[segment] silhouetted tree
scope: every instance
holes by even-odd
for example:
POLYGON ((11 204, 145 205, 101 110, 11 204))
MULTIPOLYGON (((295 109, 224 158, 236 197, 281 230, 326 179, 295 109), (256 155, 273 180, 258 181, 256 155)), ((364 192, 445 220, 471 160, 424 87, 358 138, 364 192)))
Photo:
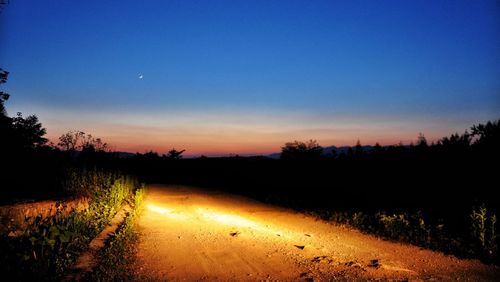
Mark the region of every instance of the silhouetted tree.
POLYGON ((103 142, 101 138, 94 138, 91 134, 87 134, 81 131, 69 131, 59 137, 59 141, 58 145, 62 150, 69 151, 76 151, 78 150, 90 152, 105 152, 108 148, 108 143, 103 142))
POLYGON ((146 159, 159 159, 160 157, 157 152, 155 152, 151 150, 147 152, 141 155, 142 154, 138 154, 138 156, 139 156, 146 159))
POLYGON ((18 112, 16 117, 12 119, 13 123, 12 123, 15 134, 16 142, 24 148, 28 148, 32 149, 46 144, 48 140, 43 137, 46 133, 46 129, 42 127, 42 124, 38 120, 37 115, 31 115, 23 119, 22 113, 18 112))
POLYGON ((371 153, 377 155, 382 154, 384 150, 383 149, 381 145, 377 142, 373 147, 371 151, 371 153))
MULTIPOLYGON (((46 144, 48 140, 43 137, 46 133, 45 127, 43 128, 36 115, 31 115, 25 118, 18 112, 15 118, 8 117, 4 102, 11 96, 3 91, 0 94, 0 120, 1 146, 2 149, 8 151, 9 154, 14 155, 18 149, 32 149, 46 144)), ((6 71, 0 68, 0 84, 6 83, 8 78, 9 72, 6 71)))
POLYGON ((358 157, 362 156, 364 152, 363 153, 363 148, 359 139, 358 138, 354 151, 355 155, 358 157))
POLYGON ((316 140, 310 140, 306 142, 297 141, 286 143, 282 150, 281 155, 281 159, 286 160, 305 160, 316 159, 321 157, 323 149, 317 142, 316 140))
MULTIPOLYGON (((5 92, 1 91, 0 92, 0 149, 5 149, 10 146, 11 140, 9 140, 12 135, 12 121, 10 117, 8 117, 7 112, 5 106, 5 102, 9 99, 10 95, 5 92)), ((9 72, 6 71, 0 68, 0 85, 6 83, 8 76, 9 72)))
POLYGON ((493 122, 489 121, 485 124, 474 125, 471 129, 472 133, 471 134, 475 140, 473 145, 481 146, 494 147, 498 147, 500 143, 500 119, 493 122))
POLYGON ((62 150, 69 151, 75 151, 79 148, 81 140, 85 135, 85 133, 80 131, 69 131, 59 137, 59 141, 58 145, 62 150))
POLYGON ((182 154, 186 151, 185 150, 177 151, 174 147, 172 150, 168 151, 168 154, 166 156, 167 158, 172 159, 180 159, 182 158, 182 154))
POLYGON ((417 139, 417 147, 424 148, 428 147, 428 143, 426 137, 423 135, 425 134, 419 133, 419 135, 417 139))
MULTIPOLYGON (((11 96, 9 94, 3 91, 0 91, 0 116, 2 116, 6 117, 7 115, 7 113, 4 105, 5 101, 11 96)), ((0 68, 0 85, 6 83, 7 81, 9 72, 6 71, 0 68)))
MULTIPOLYGON (((0 94, 0 164, 3 168, 0 172, 0 183, 2 196, 6 195, 5 199, 12 197, 21 197, 39 195, 49 196, 48 191, 53 192, 58 189, 60 166, 61 163, 54 152, 46 145, 48 141, 45 137, 46 130, 39 121, 37 115, 30 115, 25 117, 19 112, 15 117, 9 117, 5 104, 10 95, 2 91, 0 94)), ((6 83, 9 75, 7 71, 0 69, 0 84, 6 83)))
POLYGON ((445 137, 439 140, 437 144, 438 146, 442 146, 448 148, 455 148, 453 149, 465 148, 469 147, 471 144, 472 136, 466 131, 464 134, 460 135, 457 133, 453 134, 449 137, 445 137))
POLYGON ((103 142, 101 138, 95 138, 90 134, 88 134, 83 136, 81 147, 82 151, 88 150, 87 151, 101 152, 105 152, 108 148, 108 144, 104 142, 103 142))

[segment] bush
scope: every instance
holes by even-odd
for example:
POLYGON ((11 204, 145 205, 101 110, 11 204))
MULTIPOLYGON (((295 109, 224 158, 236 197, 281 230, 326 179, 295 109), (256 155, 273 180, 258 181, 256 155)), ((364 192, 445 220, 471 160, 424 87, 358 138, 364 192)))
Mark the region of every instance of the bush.
MULTIPOLYGON (((77 259, 79 254, 98 233, 108 224, 119 209, 124 201, 131 199, 133 192, 137 190, 139 186, 137 181, 133 178, 113 173, 101 171, 84 171, 79 172, 75 170, 70 173, 67 180, 68 189, 75 191, 79 194, 90 197, 89 207, 82 211, 73 210, 69 215, 64 215, 59 207, 55 215, 44 218, 40 216, 26 219, 29 223, 19 237, 9 237, 7 233, 0 236, 0 250, 2 254, 0 261, 1 268, 19 280, 44 279, 56 279, 62 277, 66 269, 77 259)), ((142 199, 142 192, 139 192, 139 199, 142 199)))

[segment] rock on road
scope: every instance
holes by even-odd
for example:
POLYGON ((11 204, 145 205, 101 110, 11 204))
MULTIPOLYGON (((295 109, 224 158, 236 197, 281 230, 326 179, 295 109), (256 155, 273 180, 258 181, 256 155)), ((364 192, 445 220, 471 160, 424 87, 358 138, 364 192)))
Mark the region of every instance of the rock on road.
POLYGON ((261 203, 243 197, 201 190, 192 187, 151 185, 147 191, 144 210, 137 224, 141 235, 137 248, 137 261, 134 267, 138 277, 145 280, 160 281, 190 281, 195 280, 218 281, 293 280, 312 281, 384 279, 407 280, 447 280, 500 281, 500 267, 486 265, 476 260, 465 260, 409 245, 385 241, 349 228, 325 222, 291 210, 261 203))

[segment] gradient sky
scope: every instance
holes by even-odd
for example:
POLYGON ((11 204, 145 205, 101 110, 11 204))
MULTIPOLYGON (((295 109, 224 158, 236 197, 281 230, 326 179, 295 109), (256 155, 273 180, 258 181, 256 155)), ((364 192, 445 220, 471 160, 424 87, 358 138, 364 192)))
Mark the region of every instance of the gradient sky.
POLYGON ((456 132, 462 132, 472 124, 500 118, 500 5, 498 1, 282 1, 125 1, 34 1, 12 0, 0 14, 0 67, 10 71, 9 82, 2 87, 12 95, 6 106, 9 113, 37 114, 53 140, 68 130, 81 130, 108 141, 117 150, 142 152, 152 149, 163 153, 170 148, 187 149, 187 155, 247 154, 277 152, 286 141, 317 139, 321 145, 353 145, 359 139, 364 144, 410 142, 422 132, 431 140, 456 132))

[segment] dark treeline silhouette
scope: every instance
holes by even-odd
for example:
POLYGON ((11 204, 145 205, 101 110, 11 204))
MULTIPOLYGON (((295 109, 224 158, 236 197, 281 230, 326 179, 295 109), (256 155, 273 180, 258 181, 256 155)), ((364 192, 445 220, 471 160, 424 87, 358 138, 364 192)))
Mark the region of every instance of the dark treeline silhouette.
MULTIPOLYGON (((475 125, 463 133, 444 137, 431 145, 421 133, 415 144, 387 146, 363 146, 359 140, 354 147, 325 154, 321 146, 314 140, 289 142, 283 146, 280 160, 264 156, 246 157, 219 157, 182 158, 183 150, 173 149, 163 155, 153 152, 128 156, 107 150, 109 146, 100 139, 79 131, 71 131, 61 136, 57 145, 48 143, 45 130, 35 115, 25 117, 20 113, 12 117, 8 115, 5 104, 10 95, 0 92, 0 109, 1 201, 7 202, 28 198, 47 198, 69 196, 62 186, 66 172, 72 168, 116 170, 137 176, 142 182, 192 185, 247 195, 261 200, 305 210, 366 211, 406 212, 421 211, 428 219, 436 221, 445 220, 451 232, 467 232, 466 222, 472 207, 485 204, 491 212, 499 214, 500 198, 495 195, 498 189, 498 165, 500 154, 500 120, 475 125)), ((0 83, 6 83, 8 76, 8 71, 0 70, 0 83)))
MULTIPOLYGON (((95 139, 91 135, 80 132, 69 132, 61 137, 58 146, 49 143, 45 136, 46 130, 39 121, 36 115, 30 115, 25 117, 19 112, 14 116, 10 116, 5 105, 11 96, 7 93, 0 90, 0 188, 1 194, 0 203, 29 199, 54 198, 69 196, 62 187, 66 173, 74 167, 86 168, 103 167, 113 158, 112 154, 106 153, 107 144, 102 142, 99 138, 95 139)), ((6 83, 10 73, 0 68, 0 84, 6 83)))
POLYGON ((495 121, 473 127, 471 133, 457 134, 442 139, 435 144, 429 144, 422 135, 415 145, 373 146, 371 150, 365 151, 360 143, 345 152, 322 155, 320 146, 315 141, 287 143, 282 149, 282 156, 280 160, 263 157, 243 157, 180 159, 173 159, 153 153, 139 154, 120 162, 121 169, 137 173, 147 182, 161 182, 200 185, 253 195, 260 198, 284 201, 301 207, 332 208, 342 209, 349 208, 377 209, 381 207, 393 209, 431 209, 435 212, 446 212, 452 207, 467 207, 464 211, 476 202, 484 202, 496 208, 499 204, 492 195, 495 191, 495 164, 498 160, 499 152, 498 148, 499 122, 495 121))
MULTIPOLYGON (((60 174, 59 167, 56 159, 52 158, 52 154, 47 154, 47 140, 44 136, 46 132, 39 121, 36 115, 24 117, 19 112, 15 117, 10 117, 7 112, 5 105, 6 101, 10 98, 9 94, 2 91, 0 94, 0 141, 1 177, 2 199, 5 200, 15 196, 22 196, 28 187, 39 187, 48 188, 55 184, 49 179, 55 179, 56 175, 60 174)), ((0 69, 0 85, 6 82, 9 74, 6 70, 0 69)), ((34 190, 29 192, 30 196, 36 196, 40 194, 46 194, 46 191, 38 191, 34 190)), ((53 189, 49 189, 49 194, 53 189)))

